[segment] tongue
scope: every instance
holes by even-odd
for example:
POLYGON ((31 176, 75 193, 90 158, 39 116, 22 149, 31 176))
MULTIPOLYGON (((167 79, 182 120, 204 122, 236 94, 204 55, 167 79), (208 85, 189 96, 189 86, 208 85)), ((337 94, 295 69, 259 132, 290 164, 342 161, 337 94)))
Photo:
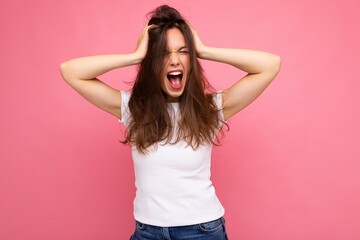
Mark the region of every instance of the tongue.
POLYGON ((169 79, 170 85, 173 87, 171 88, 177 89, 181 88, 182 84, 181 86, 181 81, 180 77, 171 77, 173 78, 169 79))

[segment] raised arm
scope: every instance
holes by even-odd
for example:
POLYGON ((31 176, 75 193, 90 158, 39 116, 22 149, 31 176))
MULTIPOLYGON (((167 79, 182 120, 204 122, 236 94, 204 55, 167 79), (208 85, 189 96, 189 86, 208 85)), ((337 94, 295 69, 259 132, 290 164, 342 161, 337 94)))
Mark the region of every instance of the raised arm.
POLYGON ((148 34, 147 35, 148 25, 143 30, 138 42, 137 48, 133 53, 127 54, 116 54, 102 55, 82 57, 70 60, 63 63, 60 66, 61 73, 65 81, 80 94, 91 103, 103 110, 121 119, 121 95, 120 91, 109 86, 97 78, 99 76, 111 70, 140 63, 145 55, 147 50, 148 34))
POLYGON ((202 43, 197 33, 193 30, 198 57, 204 59, 229 64, 239 69, 249 73, 233 85, 223 91, 222 95, 223 99, 224 117, 227 120, 251 103, 260 95, 276 76, 280 70, 281 60, 279 56, 271 53, 252 50, 242 49, 215 48, 206 46, 202 43))

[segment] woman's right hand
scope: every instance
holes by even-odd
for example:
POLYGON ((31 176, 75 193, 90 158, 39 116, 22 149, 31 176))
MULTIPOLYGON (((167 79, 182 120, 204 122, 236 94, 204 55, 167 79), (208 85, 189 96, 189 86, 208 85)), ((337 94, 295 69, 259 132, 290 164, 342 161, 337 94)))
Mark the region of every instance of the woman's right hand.
POLYGON ((62 63, 60 67, 63 78, 67 83, 91 103, 105 111, 121 119, 121 95, 120 91, 109 86, 98 79, 99 76, 109 71, 116 69, 141 63, 146 54, 148 45, 148 30, 156 25, 145 26, 139 38, 136 50, 129 54, 113 54, 89 56, 72 59, 62 63))
POLYGON ((147 50, 148 45, 149 37, 148 33, 149 29, 155 27, 155 25, 146 25, 143 29, 141 34, 138 40, 137 47, 135 51, 135 52, 138 57, 138 58, 142 60, 145 57, 147 50))

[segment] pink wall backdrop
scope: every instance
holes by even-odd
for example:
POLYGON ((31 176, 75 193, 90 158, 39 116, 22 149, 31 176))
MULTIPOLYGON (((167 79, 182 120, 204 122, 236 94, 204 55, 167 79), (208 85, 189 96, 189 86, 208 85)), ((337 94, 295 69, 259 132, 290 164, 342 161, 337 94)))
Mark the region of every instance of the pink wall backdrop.
MULTIPOLYGON (((59 1, 39 0, 28 1, 14 0, 1 0, 0 5, 1 42, 0 47, 1 74, 0 115, 0 240, 109 240, 128 239, 133 230, 132 202, 135 194, 133 169, 129 148, 117 142, 122 138, 122 129, 115 118, 95 108, 84 100, 62 80, 58 69, 61 62, 79 56, 107 53, 126 53, 134 50, 139 33, 146 22, 145 14, 163 2, 178 8, 197 30, 203 41, 210 46, 248 48, 274 52, 282 56, 283 64, 279 76, 258 100, 232 119, 222 147, 215 148, 213 155, 213 180, 218 194, 226 209, 227 228, 231 240, 360 240, 360 147, 359 142, 360 126, 359 98, 360 80, 359 62, 360 46, 360 19, 358 13, 360 2, 356 0, 315 1, 311 0, 299 1, 268 0, 178 1, 66 0, 59 1)), ((244 74, 229 66, 210 62, 203 62, 208 78, 218 90, 226 87, 238 80, 244 74)), ((104 75, 102 79, 114 87, 129 89, 128 83, 135 77, 135 68, 126 68, 104 75)))

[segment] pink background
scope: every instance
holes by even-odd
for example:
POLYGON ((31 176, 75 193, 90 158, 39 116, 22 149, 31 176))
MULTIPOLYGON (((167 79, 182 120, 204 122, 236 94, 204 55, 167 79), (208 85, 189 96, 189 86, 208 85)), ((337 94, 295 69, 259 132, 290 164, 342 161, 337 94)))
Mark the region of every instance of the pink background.
MULTIPOLYGON (((130 149, 118 142, 122 135, 122 129, 116 119, 87 103, 62 80, 58 69, 61 62, 74 57, 104 53, 126 53, 134 50, 139 33, 146 20, 146 13, 165 2, 179 9, 197 30, 203 41, 210 46, 248 48, 274 52, 282 56, 282 69, 277 78, 259 99, 232 119, 222 147, 215 148, 213 155, 213 180, 219 196, 226 209, 227 230, 231 239, 252 240, 351 240, 360 239, 360 147, 359 142, 360 36, 359 0, 317 1, 250 0, 196 1, 130 1, 112 0, 96 1, 2 0, 0 4, 1 45, 0 148, 0 240, 97 240, 128 239, 134 228, 132 205, 135 190, 130 149)), ((217 63, 203 62, 208 78, 217 89, 226 88, 244 74, 231 67, 217 63)), ((102 79, 114 87, 130 89, 126 83, 134 78, 136 68, 125 68, 105 75, 102 79)))

